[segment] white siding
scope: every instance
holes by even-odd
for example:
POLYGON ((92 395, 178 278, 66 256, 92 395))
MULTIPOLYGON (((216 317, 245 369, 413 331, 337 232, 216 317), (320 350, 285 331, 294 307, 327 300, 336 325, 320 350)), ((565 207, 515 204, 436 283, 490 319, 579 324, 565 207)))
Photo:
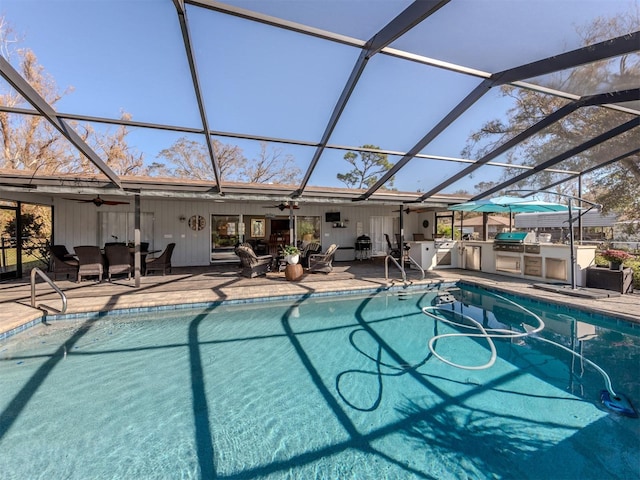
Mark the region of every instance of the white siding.
MULTIPOLYGON (((288 218, 288 210, 281 211, 263 207, 274 203, 261 204, 242 202, 226 202, 181 200, 146 197, 141 199, 140 211, 151 214, 153 219, 153 249, 162 250, 170 243, 176 243, 172 261, 175 266, 189 266, 208 265, 210 260, 211 240, 210 220, 211 214, 224 215, 243 215, 247 217, 271 217, 288 218), (188 220, 192 215, 202 215, 206 220, 206 227, 200 231, 191 230, 188 225, 188 221, 181 222, 179 217, 184 217, 188 220)), ((300 203, 300 208, 294 211, 295 216, 321 216, 321 237, 323 250, 333 243, 346 247, 353 247, 358 234, 356 229, 359 221, 363 227, 362 234, 372 235, 369 231, 369 217, 374 216, 394 217, 394 229, 398 229, 398 206, 343 206, 309 205, 300 203), (328 211, 339 211, 347 228, 333 228, 331 223, 324 222, 324 214, 328 211)), ((100 237, 99 212, 111 212, 134 213, 133 198, 130 204, 98 207, 90 203, 81 203, 56 198, 55 205, 55 242, 66 245, 70 251, 76 245, 99 245, 105 241, 100 237)), ((404 230, 406 238, 411 239, 412 233, 426 233, 421 224, 424 215, 412 213, 404 216, 404 230)), ((270 234, 268 222, 266 241, 270 234)), ((392 236, 400 231, 388 232, 392 236)), ((143 231, 142 238, 146 238, 143 231)))

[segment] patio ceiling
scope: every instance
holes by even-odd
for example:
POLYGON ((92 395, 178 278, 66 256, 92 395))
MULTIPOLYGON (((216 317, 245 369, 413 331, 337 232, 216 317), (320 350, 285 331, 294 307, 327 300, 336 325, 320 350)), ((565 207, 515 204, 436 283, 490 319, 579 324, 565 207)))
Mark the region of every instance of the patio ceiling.
POLYGON ((0 189, 36 188, 53 193, 98 189, 151 195, 165 191, 168 195, 239 198, 283 197, 311 201, 372 201, 445 206, 465 198, 481 199, 540 177, 537 188, 553 188, 623 160, 640 163, 640 6, 638 1, 582 1, 578 10, 574 0, 512 2, 490 0, 356 1, 327 2, 168 0, 153 2, 26 2, 7 0, 4 15, 15 31, 25 32, 24 47, 30 48, 59 85, 73 85, 76 91, 50 103, 21 75, 15 57, 0 58, 1 91, 11 91, 22 100, 16 104, 0 103, 0 110, 13 118, 43 116, 98 172, 82 180, 60 175, 0 171, 0 189), (155 179, 149 170, 136 177, 117 174, 107 154, 85 140, 79 129, 83 123, 106 135, 114 125, 128 128, 127 145, 141 155, 147 168, 183 137, 204 148, 210 167, 210 178, 155 179), (238 146, 249 157, 259 158, 261 145, 271 145, 280 155, 290 157, 300 173, 297 184, 273 185, 227 180, 215 142, 238 146), (479 150, 477 158, 462 157, 470 135, 495 119, 504 122, 519 100, 499 89, 502 85, 558 100, 543 118, 531 118, 527 127, 510 133, 506 141, 479 150), (368 153, 386 153, 390 168, 364 186, 344 188, 336 176, 352 167, 343 160, 348 152, 368 153), (544 136, 546 129, 590 108, 607 112, 608 124, 570 132, 573 143, 544 136), (525 142, 552 142, 549 157, 532 164, 523 153, 506 158, 525 142), (628 22, 602 41, 602 32, 585 40, 589 26, 615 16, 628 22), (565 80, 581 69, 611 70, 606 81, 582 82, 579 87, 565 80), (632 66, 626 76, 614 71, 619 65, 632 66), (590 152, 591 161, 566 163, 590 152), (51 45, 58 32, 65 31, 65 38, 51 45))

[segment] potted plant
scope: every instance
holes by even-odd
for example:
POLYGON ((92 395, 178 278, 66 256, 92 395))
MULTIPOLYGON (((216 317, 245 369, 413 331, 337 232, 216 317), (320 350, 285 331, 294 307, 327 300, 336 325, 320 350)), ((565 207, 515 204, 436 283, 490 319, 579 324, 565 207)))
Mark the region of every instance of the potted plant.
POLYGON ((297 264, 299 260, 300 250, 296 246, 292 245, 284 246, 283 251, 285 261, 289 264, 297 264))
POLYGON ((610 262, 610 270, 620 270, 621 266, 625 260, 633 258, 634 257, 627 252, 622 250, 611 249, 607 249, 599 254, 606 260, 610 262))

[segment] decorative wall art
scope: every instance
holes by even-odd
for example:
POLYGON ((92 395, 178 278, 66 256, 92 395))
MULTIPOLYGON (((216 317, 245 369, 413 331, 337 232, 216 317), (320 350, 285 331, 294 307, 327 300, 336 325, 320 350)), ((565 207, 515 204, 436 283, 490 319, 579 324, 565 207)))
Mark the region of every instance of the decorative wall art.
POLYGON ((255 238, 261 238, 265 236, 265 219, 252 219, 251 222, 251 236, 255 238))
POLYGON ((204 229, 206 225, 206 219, 202 216, 198 215, 194 215, 189 218, 188 224, 191 229, 195 231, 199 231, 204 229))

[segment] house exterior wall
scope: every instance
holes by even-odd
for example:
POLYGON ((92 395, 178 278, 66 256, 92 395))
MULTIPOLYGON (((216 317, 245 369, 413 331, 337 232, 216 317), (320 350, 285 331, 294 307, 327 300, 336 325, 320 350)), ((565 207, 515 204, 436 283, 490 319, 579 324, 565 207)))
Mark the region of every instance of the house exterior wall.
MULTIPOLYGON (((176 243, 172 261, 175 266, 197 266, 210 264, 211 251, 211 215, 242 215, 247 220, 251 217, 269 218, 274 217, 288 218, 288 210, 281 211, 276 208, 264 208, 274 206, 273 202, 257 203, 226 201, 225 202, 142 197, 140 201, 140 212, 153 214, 153 236, 150 247, 155 250, 162 250, 170 243, 176 243), (194 215, 204 216, 207 224, 203 230, 195 231, 190 228, 187 221, 181 221, 180 217, 188 219, 194 215)), ((398 220, 398 206, 334 205, 305 204, 300 201, 300 208, 293 211, 295 216, 321 216, 321 238, 323 250, 333 243, 347 247, 354 247, 357 236, 369 233, 369 217, 374 216, 388 216, 398 220), (324 221, 324 213, 339 211, 346 228, 333 228, 332 224, 324 221)), ((99 245, 104 242, 100 237, 99 211, 134 213, 133 199, 126 197, 130 204, 97 207, 91 203, 82 203, 57 197, 53 199, 54 209, 54 227, 55 243, 66 245, 71 252, 76 245, 99 245)), ((412 213, 403 217, 405 237, 410 239, 413 233, 426 233, 421 223, 424 216, 412 213)), ((268 221, 265 241, 270 233, 268 221)), ((399 222, 393 221, 396 229, 399 222)))

